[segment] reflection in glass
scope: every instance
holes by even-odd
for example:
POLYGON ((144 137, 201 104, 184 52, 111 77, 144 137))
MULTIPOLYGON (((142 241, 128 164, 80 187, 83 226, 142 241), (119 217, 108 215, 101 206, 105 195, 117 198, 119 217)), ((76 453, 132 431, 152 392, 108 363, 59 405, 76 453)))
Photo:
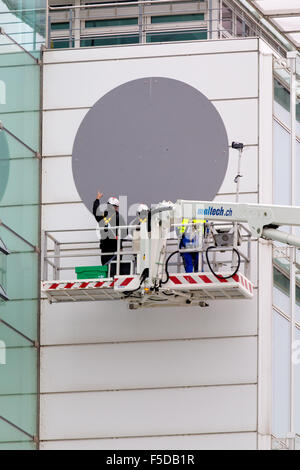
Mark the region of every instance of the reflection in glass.
POLYGON ((291 172, 290 149, 290 133, 276 121, 274 121, 274 132, 273 136, 274 142, 274 175, 273 173, 274 181, 274 204, 285 205, 291 205, 291 172))
POLYGON ((289 431, 290 421, 289 423, 290 400, 290 327, 288 321, 275 311, 273 313, 273 352, 272 375, 273 388, 272 399, 272 434, 276 437, 285 437, 289 431))

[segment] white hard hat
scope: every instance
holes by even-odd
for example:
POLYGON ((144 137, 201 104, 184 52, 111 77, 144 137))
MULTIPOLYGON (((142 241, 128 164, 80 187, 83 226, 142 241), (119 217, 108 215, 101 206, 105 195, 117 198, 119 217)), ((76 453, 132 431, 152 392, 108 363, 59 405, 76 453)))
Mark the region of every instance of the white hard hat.
POLYGON ((110 197, 108 200, 108 204, 112 204, 111 205, 119 207, 120 204, 118 199, 115 197, 110 197))
POLYGON ((147 205, 145 204, 140 204, 138 207, 137 212, 138 214, 144 211, 148 211, 149 209, 147 205))

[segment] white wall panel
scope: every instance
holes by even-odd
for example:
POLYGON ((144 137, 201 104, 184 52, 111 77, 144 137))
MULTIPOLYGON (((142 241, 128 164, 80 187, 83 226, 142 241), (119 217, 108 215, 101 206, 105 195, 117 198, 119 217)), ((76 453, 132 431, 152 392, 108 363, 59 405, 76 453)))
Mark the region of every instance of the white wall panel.
POLYGON ((95 239, 96 237, 96 230, 97 224, 95 219, 91 212, 87 209, 83 203, 73 203, 69 204, 62 204, 44 205, 42 208, 42 226, 44 230, 66 230, 95 228, 95 239))
POLYGON ((246 431, 250 432, 256 430, 256 385, 243 385, 241 386, 227 386, 181 389, 126 391, 50 394, 41 396, 41 440, 123 436, 129 436, 166 434, 213 433, 229 431, 233 432, 246 431))
POLYGON ((199 54, 234 53, 241 52, 258 51, 258 39, 248 38, 235 38, 221 41, 217 40, 190 42, 171 44, 158 44, 136 45, 116 47, 101 47, 60 50, 49 50, 44 53, 44 63, 58 63, 103 60, 120 59, 125 59, 135 57, 145 57, 173 55, 199 54))
POLYGON ((142 438, 124 438, 104 439, 64 441, 45 441, 40 443, 40 450, 132 450, 187 450, 256 450, 256 433, 230 433, 228 434, 217 434, 189 436, 170 436, 142 438))
POLYGON ((161 339, 196 338, 205 338, 209 337, 255 335, 257 334, 257 301, 255 292, 253 300, 219 301, 211 302, 209 307, 204 308, 196 307, 188 307, 182 308, 178 307, 159 309, 161 308, 133 310, 128 309, 125 302, 120 301, 110 302, 87 302, 60 304, 49 304, 47 300, 42 300, 41 339, 41 345, 95 343, 117 341, 131 341, 161 339))
MULTIPOLYGON (((242 158, 241 163, 241 173, 243 176, 240 180, 240 192, 249 193, 258 191, 258 146, 252 147, 245 147, 242 158)), ((228 168, 223 182, 219 190, 219 193, 232 193, 236 192, 236 183, 234 183, 234 179, 238 172, 238 164, 239 152, 231 148, 229 152, 229 157, 228 168)))
MULTIPOLYGON (((258 193, 242 193, 244 194, 240 194, 239 201, 239 202, 244 203, 254 204, 258 203, 258 193)), ((217 195, 214 199, 215 201, 226 202, 235 202, 235 193, 231 194, 233 195, 225 194, 217 195)))
POLYGON ((224 122, 228 136, 229 145, 231 145, 232 141, 237 141, 248 145, 251 144, 258 145, 258 100, 254 99, 246 100, 218 101, 213 103, 220 114, 224 122))
POLYGON ((143 388, 229 384, 256 383, 256 358, 257 342, 255 337, 248 338, 170 341, 114 344, 44 347, 41 351, 41 393, 95 390, 103 390, 143 388))
POLYGON ((75 62, 65 64, 47 65, 45 69, 44 90, 44 109, 90 107, 104 95, 112 89, 128 81, 140 78, 155 76, 171 78, 180 80, 198 89, 210 99, 222 99, 252 97, 258 97, 258 56, 256 52, 250 53, 220 54, 191 56, 193 55, 142 59, 117 61, 111 60, 80 63, 75 62), (220 76, 221 71, 226 69, 226 80, 218 80, 218 86, 216 86, 216 76, 220 76))
POLYGON ((42 196, 43 204, 49 203, 66 202, 73 202, 82 201, 77 191, 73 177, 72 168, 72 160, 70 156, 68 157, 48 158, 44 158, 42 167, 43 175, 42 196))
POLYGON ((51 155, 71 155, 74 141, 77 131, 88 109, 75 109, 77 110, 49 111, 43 113, 43 156, 51 155))

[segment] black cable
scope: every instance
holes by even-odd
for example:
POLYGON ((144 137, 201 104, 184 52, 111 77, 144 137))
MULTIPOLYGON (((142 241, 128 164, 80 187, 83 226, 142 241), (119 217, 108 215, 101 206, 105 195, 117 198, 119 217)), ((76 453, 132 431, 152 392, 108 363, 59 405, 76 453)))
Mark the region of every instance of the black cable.
POLYGON ((239 252, 234 248, 232 248, 232 251, 236 253, 238 258, 238 263, 237 267, 234 272, 230 275, 225 277, 219 275, 214 272, 212 268, 208 257, 208 253, 212 248, 216 248, 216 247, 212 245, 213 246, 208 247, 206 251, 206 258, 208 266, 213 275, 218 279, 222 280, 223 279, 228 279, 234 277, 238 271, 240 267, 241 260, 239 252))
POLYGON ((166 261, 165 266, 165 270, 167 277, 168 278, 164 281, 161 281, 161 285, 166 284, 169 280, 168 264, 171 257, 177 253, 179 253, 179 250, 176 250, 176 251, 170 254, 166 261))
POLYGON ((140 277, 140 282, 139 287, 131 291, 128 291, 124 292, 124 293, 126 297, 130 297, 132 294, 133 293, 137 291, 141 288, 142 283, 149 277, 149 269, 147 268, 145 268, 142 273, 140 277))

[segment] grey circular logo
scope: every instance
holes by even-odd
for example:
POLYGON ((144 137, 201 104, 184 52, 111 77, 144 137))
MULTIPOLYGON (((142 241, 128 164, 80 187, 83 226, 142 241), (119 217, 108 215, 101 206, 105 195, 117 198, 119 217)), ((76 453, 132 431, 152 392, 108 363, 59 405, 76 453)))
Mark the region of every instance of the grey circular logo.
POLYGON ((222 184, 228 166, 228 138, 224 124, 217 110, 203 94, 188 84, 173 79, 158 77, 151 77, 127 82, 109 92, 95 103, 81 123, 74 142, 72 163, 75 183, 78 191, 84 203, 90 210, 98 190, 104 193, 105 201, 111 196, 119 197, 125 194, 128 198, 128 207, 135 203, 145 203, 149 205, 165 200, 170 200, 174 202, 178 199, 209 200, 213 199, 222 184))

